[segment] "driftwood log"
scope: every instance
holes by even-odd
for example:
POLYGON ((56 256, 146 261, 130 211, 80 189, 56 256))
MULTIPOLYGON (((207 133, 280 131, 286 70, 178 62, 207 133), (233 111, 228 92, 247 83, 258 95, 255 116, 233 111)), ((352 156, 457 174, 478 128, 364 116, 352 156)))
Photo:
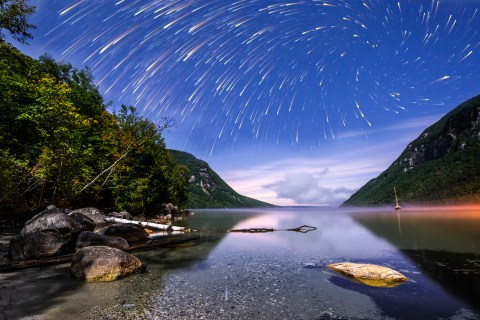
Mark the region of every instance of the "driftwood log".
POLYGON ((105 217, 104 219, 106 222, 113 223, 134 224, 139 225, 146 228, 158 230, 169 231, 182 231, 186 232, 191 230, 184 228, 186 227, 181 227, 163 224, 154 223, 150 222, 145 222, 130 220, 120 218, 110 217, 105 217))
POLYGON ((228 230, 228 232, 241 233, 264 233, 277 231, 272 228, 249 228, 247 229, 236 229, 228 230))
POLYGON ((243 233, 264 233, 278 231, 291 231, 303 233, 308 233, 308 232, 316 230, 317 228, 312 226, 304 225, 296 228, 286 229, 261 228, 257 228, 239 229, 234 229, 228 230, 228 232, 243 233))

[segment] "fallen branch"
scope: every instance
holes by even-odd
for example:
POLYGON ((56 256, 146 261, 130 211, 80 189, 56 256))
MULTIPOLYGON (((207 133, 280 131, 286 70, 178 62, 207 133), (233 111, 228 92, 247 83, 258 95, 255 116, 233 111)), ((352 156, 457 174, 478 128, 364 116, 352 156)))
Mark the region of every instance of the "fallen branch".
POLYGON ((317 228, 312 226, 304 225, 297 228, 289 229, 285 229, 282 231, 291 231, 304 233, 308 233, 308 232, 316 230, 317 228))
POLYGON ((265 228, 250 228, 248 229, 236 229, 228 230, 228 232, 246 233, 264 233, 277 231, 277 230, 265 228))
POLYGON ((105 217, 104 220, 111 223, 114 222, 114 223, 133 224, 139 225, 146 228, 159 230, 168 231, 182 231, 186 232, 191 230, 184 228, 186 227, 181 227, 163 224, 154 223, 150 222, 145 222, 130 220, 112 217, 105 217))
POLYGON ((264 233, 278 231, 291 231, 305 233, 316 230, 317 228, 312 226, 304 225, 297 228, 285 229, 262 228, 256 228, 240 229, 236 229, 228 230, 228 232, 247 233, 264 233))

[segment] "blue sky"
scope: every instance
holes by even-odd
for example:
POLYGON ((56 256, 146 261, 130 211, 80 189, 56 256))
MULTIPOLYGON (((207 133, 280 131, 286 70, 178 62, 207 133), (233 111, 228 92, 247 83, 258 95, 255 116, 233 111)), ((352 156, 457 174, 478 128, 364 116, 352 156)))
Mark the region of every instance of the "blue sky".
POLYGON ((480 1, 452 0, 409 0, 391 1, 369 0, 241 0, 237 1, 215 0, 153 0, 147 1, 107 0, 101 1, 38 0, 30 2, 39 8, 32 21, 37 27, 31 45, 21 49, 35 57, 46 52, 77 67, 90 66, 103 96, 115 104, 135 105, 140 112, 154 121, 163 117, 173 117, 177 124, 165 133, 167 147, 189 152, 206 161, 239 193, 277 204, 338 205, 357 189, 384 170, 416 136, 459 103, 480 93, 480 1))

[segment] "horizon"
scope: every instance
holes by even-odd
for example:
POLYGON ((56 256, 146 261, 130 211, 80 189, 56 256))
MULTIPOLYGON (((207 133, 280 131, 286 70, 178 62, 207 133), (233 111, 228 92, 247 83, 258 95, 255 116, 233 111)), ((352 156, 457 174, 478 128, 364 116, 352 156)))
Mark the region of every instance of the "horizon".
POLYGON ((241 0, 236 2, 217 0, 205 4, 201 0, 143 1, 106 1, 100 2, 35 0, 31 2, 39 11, 29 19, 37 28, 29 46, 14 45, 35 58, 45 53, 79 68, 90 67, 105 101, 136 106, 143 116, 155 121, 161 117, 170 117, 176 120, 176 126, 162 133, 168 148, 188 152, 205 161, 239 194, 277 205, 300 206, 338 206, 359 188, 386 169, 413 139, 460 103, 480 94, 480 11, 480 2, 455 0, 401 1, 390 3, 375 0, 361 1, 346 0, 258 1, 241 0))

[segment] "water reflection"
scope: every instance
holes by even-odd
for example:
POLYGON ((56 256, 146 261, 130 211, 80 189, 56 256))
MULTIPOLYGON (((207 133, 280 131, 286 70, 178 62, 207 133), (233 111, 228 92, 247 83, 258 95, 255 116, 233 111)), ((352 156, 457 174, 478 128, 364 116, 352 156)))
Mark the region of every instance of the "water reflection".
POLYGON ((390 242, 422 269, 422 273, 435 281, 452 294, 466 301, 473 307, 480 311, 480 212, 474 210, 454 211, 411 211, 403 212, 396 219, 392 214, 386 213, 362 214, 354 215, 355 220, 377 235, 390 242), (396 226, 402 227, 401 232, 396 232, 396 226))
POLYGON ((403 211, 394 213, 389 212, 362 213, 353 215, 355 221, 364 226, 375 234, 387 240, 395 245, 398 249, 424 249, 440 251, 471 253, 475 253, 480 254, 480 211, 403 211))
MULTIPOLYGON (((380 319, 390 318, 401 319, 433 319, 454 317, 474 319, 478 317, 468 310, 468 305, 456 299, 435 282, 424 276, 425 272, 409 259, 409 254, 397 249, 398 245, 390 240, 394 236, 406 243, 405 248, 433 245, 442 246, 435 240, 421 234, 424 230, 412 215, 406 218, 403 211, 400 216, 390 212, 383 214, 379 212, 355 214, 349 212, 290 209, 282 210, 275 209, 241 213, 246 219, 236 224, 234 229, 263 228, 286 229, 298 227, 304 224, 319 227, 316 231, 305 234, 290 232, 275 232, 260 234, 227 234, 211 252, 205 261, 179 273, 177 278, 196 285, 185 288, 174 278, 169 278, 158 300, 163 301, 166 296, 188 296, 196 302, 194 310, 187 304, 175 304, 177 308, 194 318, 222 319, 226 317, 243 319, 252 317, 266 319, 274 316, 286 319, 299 317, 307 319, 380 319), (381 264, 396 269, 407 275, 411 279, 405 285, 394 289, 370 288, 328 272, 325 267, 328 263, 346 261, 381 264)), ((179 316, 168 302, 158 302, 155 315, 161 318, 179 316)), ((236 211, 205 211, 209 219, 214 217, 233 221, 236 211)), ((465 241, 448 239, 452 243, 464 249, 465 241)), ((217 229, 226 228, 217 223, 217 229)), ((201 217, 195 222, 200 224, 201 217)))

